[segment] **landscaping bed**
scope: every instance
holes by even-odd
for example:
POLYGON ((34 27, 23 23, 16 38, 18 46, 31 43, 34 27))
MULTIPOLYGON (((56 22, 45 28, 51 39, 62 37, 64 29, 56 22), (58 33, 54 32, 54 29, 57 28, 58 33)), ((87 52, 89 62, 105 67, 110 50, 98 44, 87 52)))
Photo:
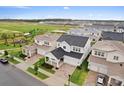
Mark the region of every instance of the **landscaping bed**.
POLYGON ((53 74, 55 73, 55 71, 51 69, 54 67, 46 63, 42 64, 44 65, 39 66, 40 68, 45 70, 53 74))
POLYGON ((41 58, 39 61, 34 64, 34 65, 37 64, 39 68, 40 68, 50 73, 54 74, 56 72, 53 70, 53 66, 46 63, 45 62, 45 58, 41 58))
POLYGON ((48 76, 38 71, 38 74, 36 76, 35 71, 33 68, 30 67, 26 70, 29 72, 34 75, 43 80, 44 79, 48 78, 48 76))
POLYGON ((87 66, 88 68, 88 63, 86 59, 81 65, 80 67, 77 67, 71 76, 71 82, 76 84, 79 85, 83 85, 88 74, 88 70, 87 66))
POLYGON ((20 62, 12 58, 7 58, 8 61, 14 64, 19 64, 20 62))

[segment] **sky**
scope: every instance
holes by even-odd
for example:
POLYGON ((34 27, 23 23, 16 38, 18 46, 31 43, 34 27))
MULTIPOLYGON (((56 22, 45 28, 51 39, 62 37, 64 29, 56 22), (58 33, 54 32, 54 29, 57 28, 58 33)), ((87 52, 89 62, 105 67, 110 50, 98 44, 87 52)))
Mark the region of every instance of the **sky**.
POLYGON ((9 7, 5 6, 0 6, 0 19, 37 19, 58 18, 75 19, 96 20, 124 20, 124 6, 7 6, 9 7))

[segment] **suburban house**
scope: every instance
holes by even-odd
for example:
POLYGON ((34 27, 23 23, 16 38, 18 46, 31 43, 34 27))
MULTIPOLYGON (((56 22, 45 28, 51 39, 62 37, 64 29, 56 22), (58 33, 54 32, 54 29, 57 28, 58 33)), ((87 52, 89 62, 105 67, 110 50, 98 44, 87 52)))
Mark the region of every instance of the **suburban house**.
POLYGON ((91 26, 86 26, 86 28, 99 30, 100 31, 108 31, 112 32, 117 28, 112 24, 96 24, 98 23, 94 24, 96 23, 92 24, 91 26))
POLYGON ((124 44, 123 42, 115 41, 104 40, 102 41, 98 41, 92 48, 92 52, 88 60, 89 61, 88 68, 89 70, 99 73, 106 75, 109 77, 107 83, 107 85, 113 86, 124 85, 124 44))
POLYGON ((121 33, 124 32, 124 24, 117 24, 116 27, 116 32, 117 32, 121 33))
POLYGON ((57 41, 57 47, 53 50, 46 54, 45 56, 47 60, 46 59, 46 63, 50 64, 58 68, 64 63, 65 63, 75 66, 79 66, 85 58, 86 58, 90 51, 91 45, 91 40, 87 37, 79 36, 64 34, 62 35, 61 35, 59 39, 57 41))
POLYGON ((28 56, 29 57, 33 56, 35 54, 45 55, 46 53, 54 49, 55 49, 56 45, 56 40, 61 36, 57 34, 45 34, 43 35, 37 35, 34 39, 34 44, 32 45, 27 46, 23 47, 22 52, 24 54, 28 56))
POLYGON ((68 34, 75 35, 83 36, 88 37, 92 40, 94 41, 98 41, 100 39, 101 35, 101 32, 103 31, 97 30, 92 28, 92 29, 87 28, 83 27, 85 28, 72 29, 67 32, 68 34))
POLYGON ((36 49, 37 45, 35 44, 31 45, 27 45, 22 48, 22 53, 28 57, 30 57, 36 54, 37 52, 37 47, 36 49))
POLYGON ((111 40, 124 42, 124 32, 121 33, 117 32, 102 32, 102 40, 111 40))
POLYGON ((124 33, 124 26, 122 27, 117 27, 116 32, 122 33, 123 31, 124 33))

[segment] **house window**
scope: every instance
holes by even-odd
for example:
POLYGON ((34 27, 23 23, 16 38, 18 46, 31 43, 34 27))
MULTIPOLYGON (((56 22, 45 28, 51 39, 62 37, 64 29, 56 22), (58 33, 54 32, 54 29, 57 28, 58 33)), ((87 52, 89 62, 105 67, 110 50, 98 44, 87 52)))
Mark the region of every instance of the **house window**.
POLYGON ((104 57, 104 53, 102 51, 101 56, 104 57))
POLYGON ((49 45, 49 42, 45 41, 44 42, 45 45, 49 45))
POLYGON ((75 51, 75 47, 73 47, 73 51, 75 51))
POLYGON ((95 55, 97 55, 97 51, 95 51, 95 55))
POLYGON ((73 51, 76 52, 80 52, 80 48, 74 47, 73 46, 73 51))
POLYGON ((59 42, 58 45, 59 46, 60 46, 59 42))
POLYGON ((66 49, 66 46, 63 46, 64 49, 66 49))
POLYGON ((104 57, 104 52, 98 52, 96 50, 94 54, 99 56, 104 57))
POLYGON ((98 56, 102 55, 101 54, 101 52, 98 52, 98 56))
POLYGON ((113 58, 114 60, 118 60, 119 57, 118 56, 114 56, 113 58))
POLYGON ((39 43, 38 39, 37 42, 38 43, 39 43))

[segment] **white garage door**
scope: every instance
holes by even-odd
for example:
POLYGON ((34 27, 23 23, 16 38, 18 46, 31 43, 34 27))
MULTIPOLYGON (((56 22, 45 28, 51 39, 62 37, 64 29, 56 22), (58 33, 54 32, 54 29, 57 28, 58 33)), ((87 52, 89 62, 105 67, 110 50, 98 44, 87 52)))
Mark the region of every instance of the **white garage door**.
POLYGON ((89 65, 88 68, 91 70, 98 72, 98 68, 97 67, 93 65, 89 65))
POLYGON ((105 74, 107 74, 107 68, 105 67, 99 67, 99 72, 105 74))
POLYGON ((90 62, 88 66, 89 69, 100 73, 107 74, 107 67, 103 65, 90 62))
POLYGON ((45 55, 46 51, 45 51, 41 49, 37 49, 37 54, 44 55, 45 55))
POLYGON ((79 63, 78 64, 79 60, 79 59, 72 58, 67 56, 64 56, 64 63, 71 64, 69 65, 77 66, 79 63))

